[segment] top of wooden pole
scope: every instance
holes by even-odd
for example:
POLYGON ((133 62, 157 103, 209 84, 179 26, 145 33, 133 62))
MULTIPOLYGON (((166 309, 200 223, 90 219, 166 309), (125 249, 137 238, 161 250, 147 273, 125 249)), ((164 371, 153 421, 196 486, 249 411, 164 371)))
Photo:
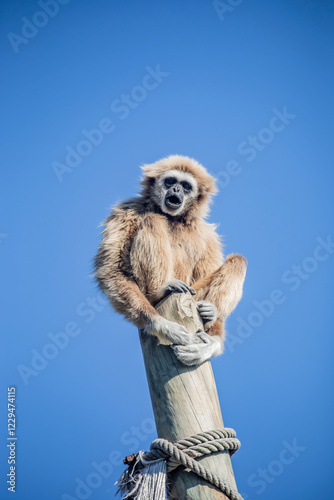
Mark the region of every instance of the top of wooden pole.
MULTIPOLYGON (((158 437, 167 439, 173 443, 177 441, 198 433, 224 427, 216 386, 210 362, 194 367, 187 367, 177 360, 171 348, 166 345, 159 345, 156 336, 141 333, 140 337, 146 370, 157 429, 158 437)), ((228 499, 223 493, 212 485, 191 472, 184 471, 183 467, 179 467, 168 476, 168 499, 186 500, 184 499, 199 500, 228 499)), ((203 329, 203 325, 197 310, 196 303, 190 294, 179 294, 175 293, 166 298, 156 307, 159 313, 168 320, 175 321, 185 326, 191 335, 199 329, 203 329)), ((227 481, 232 487, 236 488, 229 452, 221 452, 199 459, 202 464, 227 481)))

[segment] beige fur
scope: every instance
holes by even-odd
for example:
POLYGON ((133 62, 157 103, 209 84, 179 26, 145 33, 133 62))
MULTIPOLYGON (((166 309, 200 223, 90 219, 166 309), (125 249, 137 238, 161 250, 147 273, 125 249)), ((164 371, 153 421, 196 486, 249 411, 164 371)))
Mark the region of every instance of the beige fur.
MULTIPOLYGON (((187 157, 175 155, 143 167, 144 176, 141 195, 117 205, 105 222, 103 236, 95 262, 96 277, 102 291, 106 293, 115 309, 136 325, 154 333, 154 325, 161 324, 161 319, 154 307, 155 299, 166 282, 173 280, 180 280, 196 290, 196 300, 215 304, 217 312, 217 320, 208 325, 207 333, 212 336, 224 336, 224 321, 236 306, 242 295, 242 289, 246 271, 246 259, 239 255, 230 255, 224 264, 220 240, 215 230, 215 226, 204 220, 207 213, 211 195, 215 193, 215 180, 198 162, 187 157), (166 177, 167 171, 184 173, 188 180, 194 179, 192 193, 185 199, 183 211, 174 216, 163 209, 162 197, 161 176, 166 177)), ((182 330, 164 323, 163 332, 170 327, 175 328, 182 344, 182 330)))

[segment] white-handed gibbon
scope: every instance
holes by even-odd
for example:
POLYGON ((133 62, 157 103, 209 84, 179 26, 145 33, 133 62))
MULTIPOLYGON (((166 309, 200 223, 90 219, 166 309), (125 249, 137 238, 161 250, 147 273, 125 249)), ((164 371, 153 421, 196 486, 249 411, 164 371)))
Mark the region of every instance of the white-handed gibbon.
POLYGON ((245 258, 237 254, 228 256, 224 263, 219 236, 216 232, 216 227, 205 220, 211 196, 215 193, 215 180, 197 161, 185 156, 173 155, 143 167, 142 191, 140 195, 117 205, 104 223, 103 237, 95 261, 95 275, 101 289, 108 297, 114 308, 139 328, 156 336, 165 343, 170 343, 178 359, 187 365, 199 364, 223 352, 224 334, 224 321, 236 306, 241 298, 247 263, 245 258), (161 317, 154 306, 164 297, 173 292, 190 292, 197 302, 199 312, 204 324, 204 329, 191 336, 183 326, 161 317))

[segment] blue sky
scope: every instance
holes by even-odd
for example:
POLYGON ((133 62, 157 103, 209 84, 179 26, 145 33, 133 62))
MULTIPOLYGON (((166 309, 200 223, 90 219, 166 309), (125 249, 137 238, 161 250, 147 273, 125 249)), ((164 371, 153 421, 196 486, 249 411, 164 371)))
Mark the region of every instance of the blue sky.
POLYGON ((111 2, 105 1, 1 1, 2 114, 2 146, 0 240, 1 270, 1 396, 0 497, 9 500, 5 476, 9 472, 7 440, 7 387, 16 386, 17 436, 17 500, 63 500, 86 498, 101 500, 114 497, 114 483, 123 470, 122 457, 149 446, 155 435, 152 411, 136 328, 111 311, 91 278, 92 262, 99 241, 100 225, 111 205, 137 192, 141 165, 171 154, 185 154, 200 160, 219 181, 219 190, 209 220, 218 223, 227 253, 241 252, 249 263, 243 299, 228 321, 228 338, 225 354, 212 362, 226 426, 234 427, 243 445, 232 460, 239 490, 247 499, 332 499, 331 487, 333 431, 332 318, 334 250, 333 205, 333 2, 323 0, 229 1, 216 9, 212 1, 179 0, 111 2))

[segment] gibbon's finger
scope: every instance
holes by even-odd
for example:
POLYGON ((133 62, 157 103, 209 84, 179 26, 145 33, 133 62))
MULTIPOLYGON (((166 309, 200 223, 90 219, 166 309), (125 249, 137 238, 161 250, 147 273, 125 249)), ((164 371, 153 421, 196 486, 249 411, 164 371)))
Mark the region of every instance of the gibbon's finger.
POLYGON ((174 351, 175 355, 179 361, 188 366, 191 366, 200 364, 210 358, 208 357, 210 356, 205 356, 205 354, 200 352, 198 348, 195 351, 191 352, 187 352, 183 350, 177 349, 175 346, 174 351))
POLYGON ((169 336, 168 334, 168 338, 173 344, 174 345, 180 345, 184 346, 190 343, 189 334, 180 333, 174 332, 170 332, 169 336))
POLYGON ((158 317, 153 321, 148 330, 150 332, 157 331, 158 335, 162 335, 165 339, 169 340, 171 344, 185 345, 193 342, 192 337, 194 336, 189 333, 185 327, 175 322, 173 322, 161 317, 158 317))
POLYGON ((201 316, 203 317, 204 316, 215 316, 217 314, 215 310, 211 309, 210 310, 206 310, 202 311, 202 310, 199 311, 201 316))
POLYGON ((216 318, 215 317, 212 313, 211 315, 201 315, 202 320, 206 321, 205 322, 211 321, 216 318))
POLYGON ((177 325, 170 333, 170 337, 173 342, 173 344, 182 345, 187 345, 195 342, 194 341, 192 337, 193 337, 183 326, 176 324, 177 325))
POLYGON ((180 341, 176 341, 173 343, 173 347, 180 347, 178 346, 186 347, 193 346, 201 344, 203 344, 203 340, 198 336, 195 334, 190 334, 188 333, 186 337, 180 337, 180 341))
POLYGON ((188 366, 191 366, 193 362, 192 358, 193 357, 186 354, 176 352, 174 353, 177 359, 184 364, 188 366))
POLYGON ((205 309, 199 308, 200 315, 203 316, 201 315, 215 314, 215 310, 213 308, 207 309, 205 309))
POLYGON ((196 336, 205 344, 211 344, 212 342, 212 337, 203 331, 202 330, 198 330, 196 333, 196 336))
POLYGON ((175 350, 175 348, 178 353, 194 353, 199 351, 199 349, 203 349, 207 344, 207 342, 204 342, 200 335, 193 334, 195 335, 190 335, 190 340, 188 343, 184 344, 176 344, 172 345, 173 350, 175 350))
POLYGON ((175 284, 168 287, 172 290, 171 291, 178 293, 187 293, 188 290, 187 289, 183 284, 175 284))
POLYGON ((190 288, 185 285, 183 286, 182 287, 182 292, 185 293, 191 293, 190 288))
POLYGON ((171 321, 173 328, 174 326, 175 331, 177 331, 181 333, 187 334, 188 336, 190 335, 188 331, 184 326, 179 324, 180 323, 172 322, 171 321))
POLYGON ((206 309, 210 309, 211 310, 216 309, 216 307, 215 305, 208 302, 200 301, 198 301, 197 304, 198 308, 202 310, 206 309))
POLYGON ((194 289, 182 281, 180 280, 178 280, 177 285, 180 286, 185 293, 188 292, 192 293, 190 294, 194 294, 197 292, 194 289))
POLYGON ((199 336, 195 334, 190 334, 190 333, 186 331, 186 334, 181 333, 180 335, 176 334, 177 335, 173 335, 174 340, 173 343, 173 347, 178 347, 182 346, 183 347, 194 346, 199 344, 203 344, 203 341, 200 336, 199 336))
POLYGON ((196 291, 190 286, 186 284, 185 283, 185 287, 186 287, 188 292, 189 292, 193 295, 197 294, 196 293, 196 291))
POLYGON ((217 317, 217 307, 212 304, 206 302, 202 302, 202 301, 197 303, 197 307, 200 315, 203 320, 207 321, 211 321, 216 319, 217 317))
POLYGON ((191 288, 191 287, 184 283, 182 283, 182 287, 186 293, 189 292, 190 292, 192 295, 194 291, 196 293, 194 289, 191 288))
POLYGON ((187 366, 193 366, 201 364, 201 362, 198 358, 194 359, 192 355, 184 355, 180 356, 177 356, 180 362, 187 366))
POLYGON ((203 356, 203 354, 209 354, 210 352, 210 357, 211 357, 213 353, 213 349, 212 348, 215 343, 215 342, 212 337, 211 337, 207 334, 204 332, 200 332, 202 335, 203 339, 207 337, 208 337, 207 342, 201 341, 200 344, 191 344, 184 346, 175 346, 178 347, 177 352, 180 354, 195 354, 199 356, 203 356))
POLYGON ((198 352, 198 344, 193 345, 189 344, 191 345, 183 346, 173 346, 174 353, 175 352, 179 354, 193 354, 198 352))

